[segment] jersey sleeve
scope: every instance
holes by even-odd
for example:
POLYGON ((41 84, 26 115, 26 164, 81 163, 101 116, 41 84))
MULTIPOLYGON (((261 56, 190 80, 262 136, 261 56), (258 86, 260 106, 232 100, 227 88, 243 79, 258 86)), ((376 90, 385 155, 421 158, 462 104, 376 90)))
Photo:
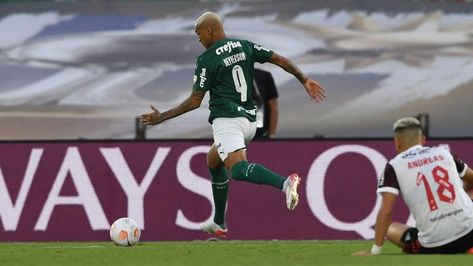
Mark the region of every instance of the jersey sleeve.
POLYGON ((260 63, 264 63, 267 62, 272 55, 273 53, 273 51, 262 46, 261 45, 250 42, 249 43, 252 47, 252 52, 254 56, 255 61, 260 63))
POLYGON ((212 82, 210 78, 209 71, 210 71, 203 57, 201 56, 197 59, 193 80, 193 90, 198 91, 207 91, 210 89, 211 85, 212 82))
POLYGON ((380 178, 378 186, 377 193, 380 194, 384 192, 393 193, 391 194, 399 195, 400 188, 398 183, 396 174, 393 166, 389 163, 388 162, 385 168, 383 176, 380 178))
POLYGON ((467 167, 466 163, 463 162, 457 155, 453 154, 452 155, 453 159, 455 163, 455 165, 460 177, 463 177, 466 173, 467 167))

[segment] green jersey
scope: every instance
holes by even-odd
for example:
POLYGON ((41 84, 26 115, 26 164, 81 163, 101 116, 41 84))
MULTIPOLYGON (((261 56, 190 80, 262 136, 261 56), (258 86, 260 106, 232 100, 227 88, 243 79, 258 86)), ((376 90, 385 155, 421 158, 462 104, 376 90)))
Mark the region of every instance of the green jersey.
POLYGON ((209 91, 210 95, 209 106, 210 111, 209 122, 211 123, 215 118, 222 117, 232 118, 235 117, 245 117, 252 121, 256 121, 256 108, 253 103, 251 93, 253 89, 254 63, 258 62, 262 63, 267 62, 273 53, 272 51, 246 40, 234 39, 224 39, 215 43, 202 54, 198 57, 195 70, 193 90, 200 91, 209 91))

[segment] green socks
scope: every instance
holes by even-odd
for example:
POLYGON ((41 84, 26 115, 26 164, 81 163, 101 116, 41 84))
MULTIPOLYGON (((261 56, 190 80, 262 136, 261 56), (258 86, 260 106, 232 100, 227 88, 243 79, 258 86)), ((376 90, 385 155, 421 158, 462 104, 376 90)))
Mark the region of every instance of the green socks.
POLYGON ((249 163, 245 161, 241 161, 236 163, 231 170, 232 176, 234 179, 239 180, 247 181, 252 183, 268 185, 281 189, 283 188, 284 181, 286 180, 286 177, 281 176, 269 170, 262 165, 253 163, 249 163))
MULTIPOLYGON (((237 162, 231 170, 233 179, 247 181, 252 183, 268 185, 281 189, 282 189, 286 178, 275 173, 267 169, 263 166, 259 164, 251 163, 244 161, 237 162)), ((220 167, 216 169, 209 168, 212 178, 212 186, 213 198, 215 209, 214 222, 219 225, 225 228, 225 216, 228 192, 228 181, 227 173, 224 167, 220 167)))
POLYGON ((229 182, 226 171, 224 167, 222 167, 215 169, 209 168, 212 178, 212 188, 214 204, 215 207, 214 222, 219 225, 225 227, 225 214, 227 202, 228 186, 228 182, 229 182))

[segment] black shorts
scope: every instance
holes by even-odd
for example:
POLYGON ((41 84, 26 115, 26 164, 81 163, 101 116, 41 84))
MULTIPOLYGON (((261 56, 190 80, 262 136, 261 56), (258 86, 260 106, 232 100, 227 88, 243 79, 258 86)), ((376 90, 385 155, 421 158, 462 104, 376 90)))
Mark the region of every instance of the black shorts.
POLYGON ((406 245, 403 249, 404 252, 410 254, 418 254, 416 253, 425 254, 448 254, 463 253, 467 252, 471 248, 473 248, 473 230, 464 236, 454 241, 444 245, 437 247, 427 248, 422 246, 418 240, 418 232, 417 228, 409 228, 402 234, 401 241, 406 245))

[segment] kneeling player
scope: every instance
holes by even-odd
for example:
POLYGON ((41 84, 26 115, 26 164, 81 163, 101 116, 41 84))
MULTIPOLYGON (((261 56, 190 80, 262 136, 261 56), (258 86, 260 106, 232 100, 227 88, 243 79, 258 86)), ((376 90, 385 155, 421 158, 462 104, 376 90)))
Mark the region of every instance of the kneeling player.
POLYGON ((370 251, 361 251, 353 255, 376 255, 381 253, 383 243, 386 236, 388 240, 400 247, 407 253, 422 253, 426 254, 437 253, 464 253, 473 247, 473 203, 471 197, 466 193, 465 188, 470 192, 473 185, 473 172, 468 166, 442 147, 424 147, 425 140, 418 120, 409 117, 398 120, 394 125, 394 140, 398 155, 387 163, 384 174, 379 183, 378 193, 382 195, 382 203, 376 220, 374 243, 370 251), (392 214, 395 201, 400 192, 416 222, 416 227, 412 228, 400 223, 391 223, 392 214))

